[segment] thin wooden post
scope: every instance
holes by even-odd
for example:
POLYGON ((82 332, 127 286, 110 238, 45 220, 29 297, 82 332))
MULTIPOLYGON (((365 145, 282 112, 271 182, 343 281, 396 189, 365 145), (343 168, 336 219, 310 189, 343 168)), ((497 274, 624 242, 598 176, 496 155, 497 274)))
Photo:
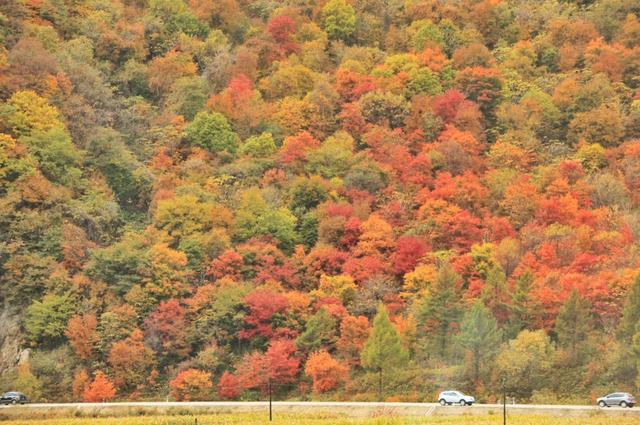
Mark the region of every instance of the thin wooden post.
POLYGON ((502 380, 503 401, 503 425, 505 425, 507 424, 506 413, 506 380, 504 377, 502 380))
POLYGON ((272 419, 272 383, 270 378, 268 382, 269 400, 269 420, 271 423, 272 419))

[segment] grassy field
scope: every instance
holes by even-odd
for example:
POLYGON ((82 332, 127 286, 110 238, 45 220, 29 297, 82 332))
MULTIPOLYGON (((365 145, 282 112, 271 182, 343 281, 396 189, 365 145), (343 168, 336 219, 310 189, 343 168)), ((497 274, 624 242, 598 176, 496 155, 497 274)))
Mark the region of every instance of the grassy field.
MULTIPOLYGON (((498 415, 476 416, 422 417, 396 417, 384 416, 372 418, 352 418, 334 415, 277 415, 271 423, 275 425, 425 425, 502 425, 502 417, 498 415)), ((147 417, 85 418, 61 418, 36 420, 32 419, 3 421, 2 425, 157 425, 195 425, 196 417, 190 416, 149 416, 147 417)), ((514 415, 508 418, 508 423, 516 425, 571 425, 575 424, 586 425, 640 425, 640 418, 598 416, 582 418, 564 418, 540 416, 514 415)), ((228 415, 215 415, 197 416, 198 425, 260 425, 269 423, 265 414, 238 414, 228 415)))

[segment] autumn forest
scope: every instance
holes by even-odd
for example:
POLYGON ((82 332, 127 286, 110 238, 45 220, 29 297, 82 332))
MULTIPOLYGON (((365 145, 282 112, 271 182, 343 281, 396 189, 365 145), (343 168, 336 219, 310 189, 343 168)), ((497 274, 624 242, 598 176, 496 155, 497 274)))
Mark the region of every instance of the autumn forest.
POLYGON ((637 391, 640 379, 640 2, 629 0, 12 0, 0 2, 0 388, 23 391, 33 401, 173 400, 263 400, 270 382, 277 400, 433 401, 439 391, 455 388, 472 393, 480 402, 495 402, 504 386, 520 402, 589 403, 609 391, 637 391))

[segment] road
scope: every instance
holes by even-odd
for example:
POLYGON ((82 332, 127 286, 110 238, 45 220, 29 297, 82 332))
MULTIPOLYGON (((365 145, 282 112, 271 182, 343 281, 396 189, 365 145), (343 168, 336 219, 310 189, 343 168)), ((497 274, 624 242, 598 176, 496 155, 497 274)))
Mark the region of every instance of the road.
MULTIPOLYGON (((354 416, 369 416, 373 414, 388 414, 412 416, 472 414, 502 414, 502 404, 479 404, 472 406, 441 406, 435 403, 408 403, 334 402, 312 402, 278 401, 273 403, 273 413, 341 413, 354 416)), ((130 402, 108 403, 49 403, 45 404, 35 403, 22 406, 2 406, 3 409, 14 409, 24 411, 60 410, 89 412, 98 411, 104 414, 139 414, 144 412, 164 414, 189 409, 195 414, 259 412, 268 410, 268 402, 233 402, 217 401, 215 402, 130 402)), ((625 409, 617 407, 609 408, 600 408, 596 406, 572 405, 545 405, 507 404, 508 415, 519 414, 535 414, 559 416, 590 416, 594 414, 640 416, 640 408, 625 409)))

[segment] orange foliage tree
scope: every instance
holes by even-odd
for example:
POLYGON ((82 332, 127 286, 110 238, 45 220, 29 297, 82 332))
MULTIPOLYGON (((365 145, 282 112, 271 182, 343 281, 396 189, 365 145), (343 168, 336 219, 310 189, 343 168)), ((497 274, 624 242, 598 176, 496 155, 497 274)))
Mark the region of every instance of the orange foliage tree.
POLYGON ((113 368, 114 376, 114 383, 122 390, 134 390, 143 385, 154 363, 152 351, 144 345, 142 332, 139 330, 134 330, 128 338, 114 343, 108 355, 107 362, 113 368))
POLYGON ((340 336, 336 344, 339 353, 350 365, 359 365, 360 359, 360 353, 365 343, 369 336, 369 323, 366 317, 362 316, 346 316, 342 321, 340 325, 340 336))
POLYGON ((255 352, 245 355, 238 367, 237 373, 240 385, 245 389, 257 389, 264 393, 268 390, 268 384, 269 380, 276 384, 284 385, 294 382, 298 374, 300 366, 300 358, 295 355, 296 351, 296 347, 294 342, 290 340, 276 340, 271 342, 268 350, 264 353, 255 352))
POLYGON ((83 360, 87 360, 91 358, 94 352, 94 347, 98 340, 98 334, 96 330, 97 326, 97 320, 95 315, 89 313, 87 314, 74 316, 69 320, 65 334, 78 357, 83 360))
POLYGON ((116 390, 112 382, 105 376, 103 372, 99 371, 96 372, 94 380, 88 385, 83 394, 83 401, 88 402, 106 402, 112 400, 115 396, 116 390))
POLYGON ((216 392, 218 397, 222 399, 229 400, 235 399, 241 394, 242 390, 239 380, 236 376, 226 370, 221 377, 216 387, 216 392))
POLYGON ((74 374, 74 378, 72 384, 72 392, 74 399, 79 400, 83 400, 83 395, 85 391, 89 386, 90 380, 89 376, 87 372, 83 367, 74 374))
POLYGON ((345 382, 348 377, 348 367, 335 359, 327 351, 320 351, 311 354, 305 366, 305 373, 313 379, 313 388, 316 393, 323 393, 334 389, 345 382))
POLYGON ((207 372, 195 369, 188 369, 179 373, 169 384, 172 397, 180 401, 188 401, 207 400, 210 396, 213 385, 211 381, 211 374, 207 372))

